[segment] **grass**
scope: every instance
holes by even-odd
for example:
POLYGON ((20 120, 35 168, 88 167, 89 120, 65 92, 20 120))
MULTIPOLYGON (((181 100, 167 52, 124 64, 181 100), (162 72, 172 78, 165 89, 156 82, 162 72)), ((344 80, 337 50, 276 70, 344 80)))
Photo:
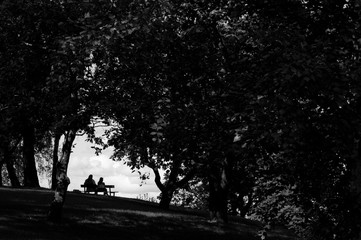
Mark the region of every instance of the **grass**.
MULTIPOLYGON (((215 240, 230 240, 234 239, 241 240, 253 240, 260 239, 256 234, 263 226, 258 222, 240 218, 231 218, 230 223, 226 225, 207 222, 207 213, 178 208, 173 208, 168 211, 160 210, 156 204, 140 200, 116 197, 109 197, 69 192, 64 206, 63 219, 62 223, 56 224, 48 222, 46 218, 50 203, 53 197, 53 192, 45 189, 15 189, 1 187, 0 192, 0 239, 39 240, 47 239, 62 240, 84 239, 91 240, 96 239, 100 240, 117 239, 136 240, 140 239, 151 240, 169 239, 174 240, 180 239, 185 240, 200 239, 215 240)), ((268 239, 279 240, 291 240, 295 239, 289 231, 278 227, 270 233, 268 239)))

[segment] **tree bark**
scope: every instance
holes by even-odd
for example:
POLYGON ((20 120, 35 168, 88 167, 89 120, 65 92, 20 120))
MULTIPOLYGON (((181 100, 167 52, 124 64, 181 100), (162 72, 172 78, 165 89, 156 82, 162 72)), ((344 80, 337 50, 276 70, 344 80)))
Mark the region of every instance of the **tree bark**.
POLYGON ((56 175, 57 171, 58 157, 59 143, 61 136, 61 134, 59 133, 55 133, 54 140, 53 157, 53 161, 52 178, 52 182, 51 189, 54 190, 56 189, 57 185, 57 177, 56 175))
MULTIPOLYGON (((354 144, 354 148, 355 148, 353 157, 353 161, 351 164, 352 171, 352 175, 350 185, 350 191, 351 197, 355 199, 355 202, 353 208, 351 210, 355 215, 359 217, 361 213, 359 206, 361 206, 361 140, 357 139, 355 139, 354 144)), ((361 240, 361 227, 359 227, 357 240, 361 240)), ((357 222, 361 222, 361 219, 359 218, 357 222)))
POLYGON ((70 183, 70 180, 67 175, 67 170, 72 148, 72 145, 76 136, 77 129, 72 129, 67 131, 64 135, 64 141, 60 160, 57 164, 57 170, 56 175, 57 185, 55 191, 54 198, 50 206, 50 210, 48 215, 48 219, 53 222, 60 222, 62 218, 62 211, 66 196, 67 188, 70 183))
POLYGON ((10 181, 12 187, 20 187, 20 183, 18 178, 16 174, 16 171, 14 167, 14 160, 11 152, 7 147, 4 152, 4 157, 8 174, 10 181))
POLYGON ((171 201, 174 193, 174 190, 170 188, 165 188, 161 193, 161 199, 159 205, 160 208, 163 209, 168 210, 170 206, 171 201))
POLYGON ((160 208, 165 209, 169 209, 169 207, 173 194, 174 190, 173 192, 161 182, 161 179, 158 168, 154 167, 152 168, 155 175, 155 182, 158 188, 160 189, 161 193, 161 199, 159 205, 160 208))
MULTIPOLYGON (((223 222, 227 223, 228 221, 227 209, 228 197, 228 185, 226 171, 226 166, 223 166, 220 170, 214 170, 213 173, 209 177, 209 208, 211 221, 216 222, 223 222)), ((225 165, 227 164, 227 160, 224 161, 225 165)))
POLYGON ((1 160, 0 163, 0 187, 4 186, 3 185, 3 179, 2 172, 2 168, 4 164, 4 160, 1 160))
MULTIPOLYGON (((13 155, 21 139, 19 138, 17 141, 12 144, 11 141, 5 140, 3 142, 2 148, 3 158, 0 164, 0 174, 2 174, 1 170, 4 164, 6 165, 7 173, 8 171, 8 176, 10 180, 11 186, 16 187, 20 187, 20 182, 18 177, 16 173, 16 169, 14 167, 14 155, 13 155)), ((1 182, 1 186, 2 184, 2 175, 0 176, 1 182)))
POLYGON ((34 155, 35 153, 34 149, 35 139, 35 131, 34 127, 30 124, 23 130, 22 136, 23 134, 23 155, 25 168, 24 171, 24 186, 29 187, 40 187, 37 172, 35 161, 35 157, 34 155))
POLYGON ((161 183, 161 179, 158 168, 156 167, 152 167, 152 169, 155 175, 155 180, 154 180, 157 186, 160 190, 160 191, 164 191, 164 187, 165 188, 162 182, 161 183))

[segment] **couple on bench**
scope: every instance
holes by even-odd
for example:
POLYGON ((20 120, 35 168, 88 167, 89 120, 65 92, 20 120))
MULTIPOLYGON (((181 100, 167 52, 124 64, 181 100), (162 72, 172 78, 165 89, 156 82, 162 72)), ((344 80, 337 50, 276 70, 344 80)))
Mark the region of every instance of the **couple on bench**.
POLYGON ((99 192, 104 192, 104 195, 108 195, 108 192, 103 181, 103 177, 100 177, 100 178, 97 185, 93 179, 93 175, 91 173, 87 179, 86 179, 84 183, 84 187, 86 187, 86 192, 95 192, 96 195, 99 192))

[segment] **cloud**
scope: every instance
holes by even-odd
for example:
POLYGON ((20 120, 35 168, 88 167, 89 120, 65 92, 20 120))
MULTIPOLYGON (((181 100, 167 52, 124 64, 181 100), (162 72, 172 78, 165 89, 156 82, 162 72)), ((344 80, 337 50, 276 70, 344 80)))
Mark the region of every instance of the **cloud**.
POLYGON ((71 181, 69 186, 69 190, 80 189, 82 188, 80 186, 91 173, 93 175, 96 182, 101 177, 103 177, 106 184, 115 185, 115 191, 118 191, 120 196, 134 197, 140 194, 148 193, 153 196, 157 196, 160 192, 154 182, 154 174, 150 168, 145 168, 141 170, 142 174, 146 172, 150 174, 150 178, 145 182, 147 183, 140 186, 141 182, 137 171, 133 172, 129 167, 120 162, 116 162, 110 159, 112 152, 111 148, 102 152, 99 156, 95 155, 95 151, 91 148, 92 144, 86 141, 85 142, 86 137, 81 136, 76 138, 75 143, 75 147, 71 156, 68 168, 68 175, 71 181))

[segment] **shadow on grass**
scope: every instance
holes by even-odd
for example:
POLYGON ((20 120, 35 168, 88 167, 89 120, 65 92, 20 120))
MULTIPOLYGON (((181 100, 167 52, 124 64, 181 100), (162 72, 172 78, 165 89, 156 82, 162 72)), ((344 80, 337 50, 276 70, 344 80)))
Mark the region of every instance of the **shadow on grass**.
MULTIPOLYGON (((64 208, 62 224, 54 224, 47 221, 46 216, 53 195, 51 191, 43 190, 33 190, 0 188, 0 239, 35 239, 39 240, 46 239, 64 240, 79 239, 105 239, 124 239, 129 240, 142 239, 151 240, 166 239, 199 240, 203 239, 216 240, 231 239, 254 240, 259 239, 256 232, 261 228, 258 223, 247 220, 232 221, 226 225, 220 225, 209 223, 201 213, 193 214, 188 211, 175 210, 171 211, 162 211, 154 204, 124 198, 99 196, 69 193, 64 208)), ((270 239, 291 239, 288 235, 284 238, 279 235, 270 239)))

